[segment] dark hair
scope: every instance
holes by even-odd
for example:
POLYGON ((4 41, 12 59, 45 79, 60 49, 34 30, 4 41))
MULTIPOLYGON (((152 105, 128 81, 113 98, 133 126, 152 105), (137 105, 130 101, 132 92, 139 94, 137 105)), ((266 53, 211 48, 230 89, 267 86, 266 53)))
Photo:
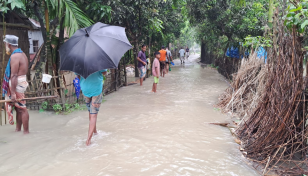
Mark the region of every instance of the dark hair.
POLYGON ((141 48, 145 47, 147 45, 143 44, 141 48))
POLYGON ((154 56, 159 55, 160 55, 160 52, 156 51, 154 54, 154 56))
POLYGON ((165 49, 165 46, 160 47, 163 49, 165 49))

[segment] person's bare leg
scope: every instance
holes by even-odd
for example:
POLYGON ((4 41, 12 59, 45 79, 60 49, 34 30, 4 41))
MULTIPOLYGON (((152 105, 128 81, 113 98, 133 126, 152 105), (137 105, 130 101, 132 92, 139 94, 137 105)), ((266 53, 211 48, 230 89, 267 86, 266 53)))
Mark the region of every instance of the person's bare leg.
POLYGON ((156 92, 154 90, 155 83, 153 83, 152 90, 152 92, 156 92))
POLYGON ((144 85, 143 84, 143 78, 140 78, 140 86, 144 85))
POLYGON ((18 109, 16 109, 16 130, 14 131, 19 132, 21 131, 22 121, 22 116, 21 111, 20 113, 18 109))
POLYGON ((27 109, 24 109, 16 108, 16 112, 17 110, 19 114, 20 114, 23 128, 24 131, 23 132, 24 134, 28 134, 29 132, 29 114, 27 109))
MULTIPOLYGON (((95 135, 99 134, 97 132, 96 125, 95 123, 94 134, 95 135)), ((91 117, 90 119, 91 115, 89 111, 89 124, 90 122, 90 121, 91 117)))
POLYGON ((86 144, 88 147, 91 143, 91 139, 93 135, 94 131, 96 127, 97 118, 97 114, 90 114, 89 130, 88 134, 88 138, 86 142, 86 144))
POLYGON ((155 82, 153 85, 154 89, 154 93, 156 93, 157 89, 157 84, 155 82))

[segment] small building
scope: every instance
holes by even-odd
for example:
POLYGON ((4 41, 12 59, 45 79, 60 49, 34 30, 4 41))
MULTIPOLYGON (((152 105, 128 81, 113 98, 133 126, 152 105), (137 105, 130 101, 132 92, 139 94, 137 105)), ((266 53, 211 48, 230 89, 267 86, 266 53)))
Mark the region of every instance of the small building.
POLYGON ((3 74, 3 67, 5 68, 9 59, 9 57, 7 54, 3 59, 3 50, 6 46, 3 46, 3 36, 7 34, 15 35, 19 37, 19 46, 27 56, 29 59, 30 55, 29 49, 30 47, 28 33, 29 30, 33 30, 38 29, 25 15, 12 11, 8 11, 7 13, 0 12, 0 64, 0 79, 1 81, 3 77, 2 72, 3 74), (4 22, 3 19, 3 15, 4 17, 4 22))
POLYGON ((30 47, 29 45, 30 62, 32 61, 38 51, 41 46, 42 44, 43 46, 44 41, 41 30, 40 31, 41 26, 40 26, 39 22, 38 22, 33 19, 29 18, 29 22, 30 20, 35 27, 36 25, 36 28, 34 29, 28 30, 29 43, 30 47))

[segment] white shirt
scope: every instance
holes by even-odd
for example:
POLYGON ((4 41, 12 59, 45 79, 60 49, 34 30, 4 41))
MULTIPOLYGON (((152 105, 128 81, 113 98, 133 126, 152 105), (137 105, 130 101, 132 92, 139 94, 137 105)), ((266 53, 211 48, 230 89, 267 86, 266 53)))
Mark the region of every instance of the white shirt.
POLYGON ((183 57, 186 51, 184 49, 180 49, 182 50, 179 50, 179 53, 181 57, 183 57))

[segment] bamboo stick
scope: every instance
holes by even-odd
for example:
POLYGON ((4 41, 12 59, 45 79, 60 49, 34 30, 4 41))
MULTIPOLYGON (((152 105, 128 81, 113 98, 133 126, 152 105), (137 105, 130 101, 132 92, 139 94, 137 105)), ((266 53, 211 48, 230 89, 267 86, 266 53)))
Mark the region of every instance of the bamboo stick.
MULTIPOLYGON (((34 97, 30 98, 18 99, 17 101, 27 100, 31 100, 46 99, 56 98, 59 96, 45 96, 41 97, 34 97)), ((12 100, 0 100, 0 103, 12 102, 12 100)))
MULTIPOLYGON (((3 42, 3 50, 2 48, 3 52, 2 65, 1 77, 0 79, 2 83, 3 80, 5 71, 4 70, 5 66, 4 68, 5 60, 5 52, 6 50, 3 42)), ((3 14, 3 37, 6 35, 6 22, 4 20, 4 12, 3 14)), ((1 127, 3 125, 2 122, 2 111, 0 114, 1 127)), ((5 123, 6 125, 6 116, 5 107, 4 109, 5 123)), ((0 95, 1 93, 0 97, 0 100, 2 100, 2 90, 1 88, 0 95)), ((2 110, 2 107, 1 108, 2 110)))

